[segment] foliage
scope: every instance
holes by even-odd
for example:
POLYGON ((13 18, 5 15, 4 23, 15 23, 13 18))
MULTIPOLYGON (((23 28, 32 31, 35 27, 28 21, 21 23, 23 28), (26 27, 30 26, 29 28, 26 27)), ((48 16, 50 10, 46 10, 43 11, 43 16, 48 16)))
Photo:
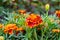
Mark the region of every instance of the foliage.
POLYGON ((60 1, 58 0, 0 0, 0 4, 1 2, 0 7, 0 40, 60 40, 60 6, 59 8, 60 4, 59 6, 60 1))

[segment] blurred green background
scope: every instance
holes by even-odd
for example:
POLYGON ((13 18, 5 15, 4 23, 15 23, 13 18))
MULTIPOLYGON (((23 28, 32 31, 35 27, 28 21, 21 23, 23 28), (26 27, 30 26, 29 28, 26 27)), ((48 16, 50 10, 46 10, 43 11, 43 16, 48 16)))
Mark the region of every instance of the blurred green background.
POLYGON ((45 8, 44 8, 46 4, 50 4, 49 15, 52 14, 54 14, 56 10, 60 10, 60 0, 0 0, 0 21, 6 20, 5 16, 6 18, 7 16, 7 12, 11 12, 10 13, 14 11, 17 12, 17 10, 23 9, 30 13, 34 13, 43 14, 46 12, 45 8))

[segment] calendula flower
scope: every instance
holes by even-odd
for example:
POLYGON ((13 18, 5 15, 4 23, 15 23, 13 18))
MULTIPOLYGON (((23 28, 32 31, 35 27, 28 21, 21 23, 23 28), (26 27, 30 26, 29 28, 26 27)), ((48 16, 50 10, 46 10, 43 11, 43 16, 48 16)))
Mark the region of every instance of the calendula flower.
POLYGON ((17 11, 21 14, 26 14, 26 10, 19 10, 17 11))
POLYGON ((45 6, 46 11, 48 11, 50 7, 49 3, 48 5, 47 3, 45 6))
POLYGON ((2 36, 0 36, 0 40, 4 40, 4 37, 2 36))
POLYGON ((41 16, 35 14, 31 14, 27 17, 26 22, 26 24, 31 28, 35 27, 36 26, 37 26, 42 23, 42 21, 41 16))
POLYGON ((0 24, 0 28, 4 27, 3 26, 3 24, 0 24))
POLYGON ((55 12, 58 18, 60 18, 60 10, 56 10, 56 12, 55 12))
POLYGON ((6 25, 6 27, 4 29, 4 33, 12 34, 14 30, 15 31, 16 31, 18 27, 17 28, 16 24, 10 24, 6 25))
POLYGON ((59 33, 60 31, 59 29, 52 29, 52 32, 59 33))

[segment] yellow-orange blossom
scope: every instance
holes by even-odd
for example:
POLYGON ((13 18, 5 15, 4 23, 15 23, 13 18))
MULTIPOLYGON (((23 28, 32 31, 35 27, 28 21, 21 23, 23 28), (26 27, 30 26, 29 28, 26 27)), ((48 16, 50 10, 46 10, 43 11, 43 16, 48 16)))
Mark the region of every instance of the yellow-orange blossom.
POLYGON ((42 24, 42 21, 41 16, 35 14, 31 14, 27 17, 26 22, 26 24, 31 28, 32 28, 39 25, 41 22, 42 24))
POLYGON ((12 34, 14 30, 15 31, 22 31, 23 30, 22 26, 21 28, 17 28, 19 27, 15 25, 17 24, 10 24, 6 25, 6 27, 4 29, 4 33, 12 34))
POLYGON ((16 24, 10 24, 6 25, 6 27, 4 29, 4 33, 12 34, 14 30, 17 30, 18 26, 17 28, 16 24))

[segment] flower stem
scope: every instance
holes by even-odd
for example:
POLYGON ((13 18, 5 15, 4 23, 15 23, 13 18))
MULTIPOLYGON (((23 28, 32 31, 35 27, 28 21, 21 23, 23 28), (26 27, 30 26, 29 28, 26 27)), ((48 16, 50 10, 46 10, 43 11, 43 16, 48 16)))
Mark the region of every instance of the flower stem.
POLYGON ((38 40, 36 31, 36 27, 34 30, 34 35, 36 40, 38 40))

